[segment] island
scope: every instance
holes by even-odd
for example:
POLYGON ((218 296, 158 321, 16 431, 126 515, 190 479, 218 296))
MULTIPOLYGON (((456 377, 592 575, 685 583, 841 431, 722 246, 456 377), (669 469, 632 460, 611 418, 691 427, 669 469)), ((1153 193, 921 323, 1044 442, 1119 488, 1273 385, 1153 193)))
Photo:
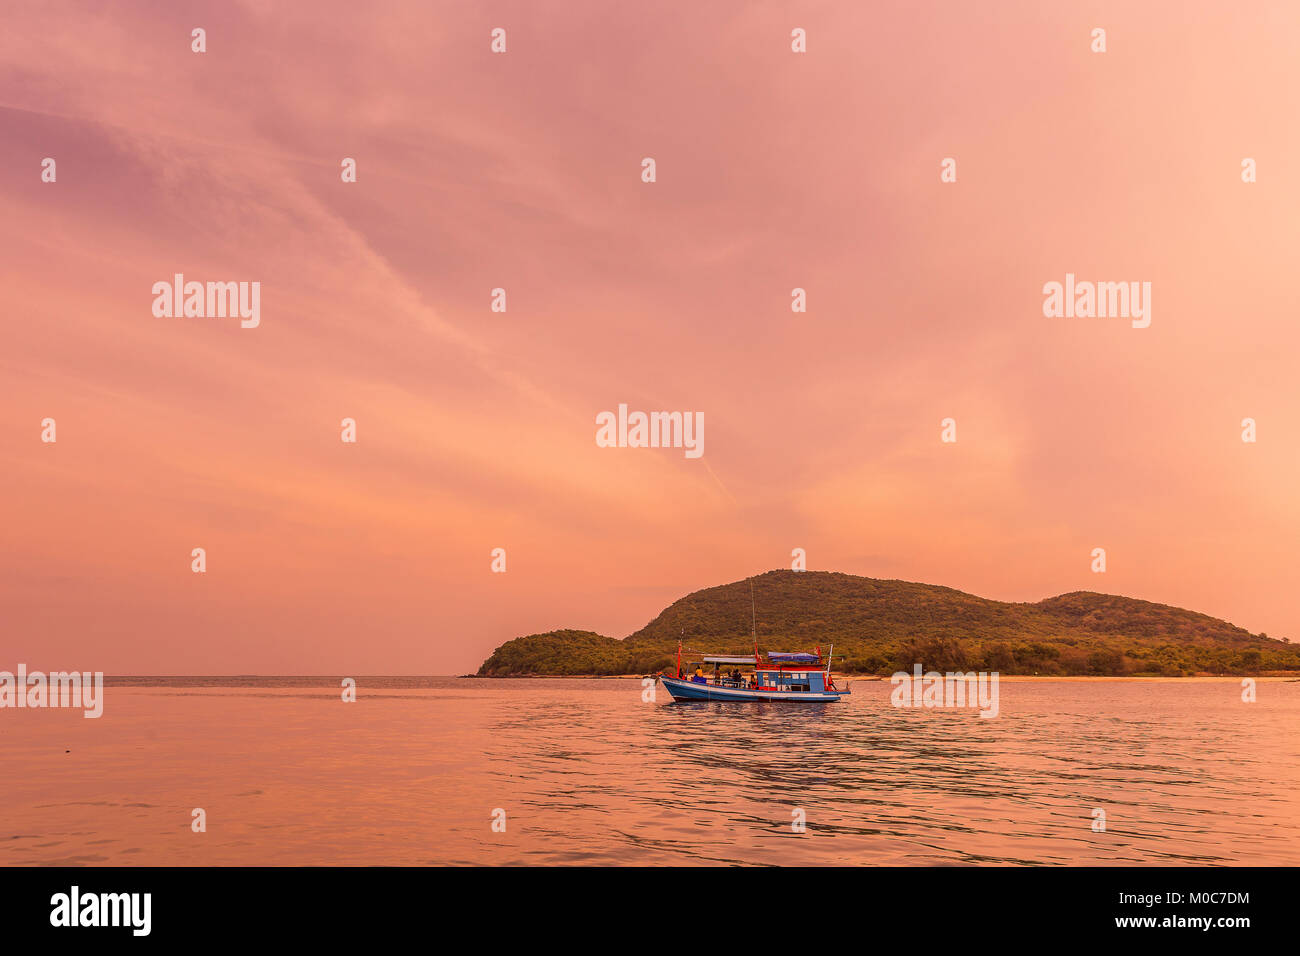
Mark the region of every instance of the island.
POLYGON ((646 675, 673 669, 679 637, 693 652, 752 654, 751 612, 761 650, 827 649, 834 643, 835 670, 847 674, 886 676, 920 662, 928 669, 943 671, 987 670, 1009 675, 1162 677, 1300 674, 1300 644, 1255 633, 1199 612, 1131 598, 1086 591, 1071 592, 1032 603, 1011 603, 986 599, 947 587, 834 572, 775 570, 755 577, 697 591, 678 599, 637 632, 620 639, 585 630, 556 630, 515 638, 499 646, 477 671, 479 677, 646 675))

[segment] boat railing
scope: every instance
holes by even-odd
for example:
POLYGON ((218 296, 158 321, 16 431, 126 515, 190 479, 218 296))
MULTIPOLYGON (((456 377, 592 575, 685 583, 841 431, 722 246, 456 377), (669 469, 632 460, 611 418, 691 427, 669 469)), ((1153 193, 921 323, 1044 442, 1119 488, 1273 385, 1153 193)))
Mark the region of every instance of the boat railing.
POLYGON ((693 683, 701 683, 708 686, 716 686, 740 689, 752 688, 755 682, 743 677, 739 680, 721 677, 715 679, 706 675, 702 681, 694 680, 694 675, 684 673, 675 679, 693 683))

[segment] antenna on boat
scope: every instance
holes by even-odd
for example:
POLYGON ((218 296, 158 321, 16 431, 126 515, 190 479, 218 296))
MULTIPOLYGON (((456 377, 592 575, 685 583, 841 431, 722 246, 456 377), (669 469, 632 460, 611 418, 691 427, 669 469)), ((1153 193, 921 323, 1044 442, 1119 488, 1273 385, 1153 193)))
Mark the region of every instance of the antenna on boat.
POLYGON ((756 671, 759 663, 759 656, 756 637, 756 606, 755 604, 752 577, 749 580, 751 591, 752 632, 752 636, 754 648, 755 664, 756 671))
POLYGON ((756 607, 754 597, 754 592, 752 578, 749 581, 751 589, 751 600, 752 622, 752 635, 756 643, 756 607))

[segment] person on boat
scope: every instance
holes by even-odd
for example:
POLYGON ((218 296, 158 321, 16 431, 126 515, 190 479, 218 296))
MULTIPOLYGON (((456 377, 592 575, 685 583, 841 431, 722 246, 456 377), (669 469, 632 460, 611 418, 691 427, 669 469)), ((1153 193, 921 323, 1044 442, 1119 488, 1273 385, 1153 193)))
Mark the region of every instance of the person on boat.
POLYGON ((707 679, 705 677, 701 666, 696 669, 694 676, 692 677, 692 681, 698 683, 707 683, 707 679))

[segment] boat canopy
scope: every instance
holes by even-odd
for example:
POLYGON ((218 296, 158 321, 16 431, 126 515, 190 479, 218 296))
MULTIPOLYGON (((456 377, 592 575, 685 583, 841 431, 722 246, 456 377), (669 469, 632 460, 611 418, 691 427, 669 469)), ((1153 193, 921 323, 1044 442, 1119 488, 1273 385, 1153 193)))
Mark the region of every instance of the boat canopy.
POLYGON ((803 652, 771 652, 766 655, 770 661, 785 662, 816 663, 820 661, 820 657, 815 654, 803 652))
POLYGON ((747 656, 707 656, 703 658, 703 663, 736 664, 748 664, 753 665, 756 661, 752 654, 747 656))

